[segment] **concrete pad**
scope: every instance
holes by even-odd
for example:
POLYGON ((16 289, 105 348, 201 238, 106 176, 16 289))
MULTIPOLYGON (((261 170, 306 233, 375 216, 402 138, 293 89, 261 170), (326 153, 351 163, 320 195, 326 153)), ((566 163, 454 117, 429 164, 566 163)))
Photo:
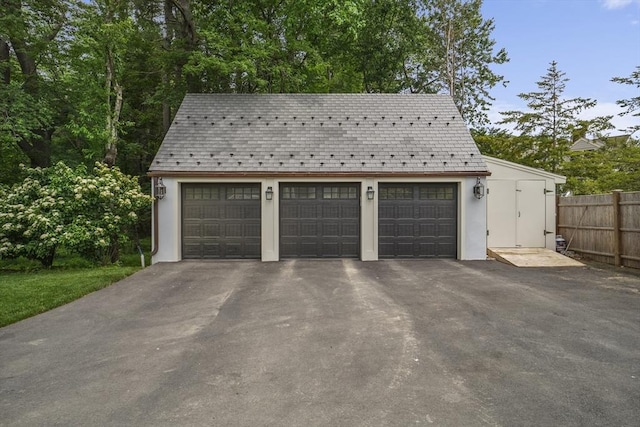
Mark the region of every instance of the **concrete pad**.
POLYGON ((502 262, 518 267, 581 267, 585 265, 580 262, 554 251, 544 248, 487 248, 488 255, 502 262))

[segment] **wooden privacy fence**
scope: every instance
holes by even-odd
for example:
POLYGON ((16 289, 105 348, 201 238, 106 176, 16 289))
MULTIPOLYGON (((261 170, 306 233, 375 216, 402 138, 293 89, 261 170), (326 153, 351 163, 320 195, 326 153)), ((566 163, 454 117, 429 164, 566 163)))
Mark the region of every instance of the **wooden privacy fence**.
POLYGON ((557 198, 557 234, 561 234, 567 242, 568 250, 581 254, 596 261, 627 267, 640 268, 640 192, 626 192, 615 191, 610 194, 575 196, 557 198))

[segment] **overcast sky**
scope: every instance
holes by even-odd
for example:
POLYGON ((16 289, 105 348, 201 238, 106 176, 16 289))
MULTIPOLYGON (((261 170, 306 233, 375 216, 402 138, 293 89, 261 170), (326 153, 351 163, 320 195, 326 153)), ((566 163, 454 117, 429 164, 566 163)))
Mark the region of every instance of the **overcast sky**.
POLYGON ((633 124, 640 124, 638 118, 633 118, 629 115, 623 118, 616 116, 622 109, 615 104, 616 100, 640 96, 636 87, 609 82, 612 77, 628 77, 640 63, 640 0, 484 0, 482 12, 485 18, 495 18, 495 29, 493 35, 498 49, 503 47, 508 51, 510 63, 494 67, 494 71, 505 76, 509 83, 505 89, 501 86, 491 92, 496 99, 490 117, 493 122, 500 120, 498 112, 512 109, 526 111, 526 104, 516 95, 539 90, 535 83, 547 72, 550 61, 555 60, 558 64, 558 69, 566 73, 568 80, 565 94, 566 98, 581 97, 592 98, 598 101, 598 106, 586 113, 585 118, 601 115, 616 115, 613 124, 623 129, 633 124))

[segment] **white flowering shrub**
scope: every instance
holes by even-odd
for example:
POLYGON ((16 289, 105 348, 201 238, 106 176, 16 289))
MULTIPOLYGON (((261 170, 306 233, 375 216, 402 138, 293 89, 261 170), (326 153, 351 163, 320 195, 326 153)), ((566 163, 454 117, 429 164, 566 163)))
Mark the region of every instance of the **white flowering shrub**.
POLYGON ((110 168, 98 163, 90 175, 83 165, 73 170, 61 162, 50 168, 25 169, 26 179, 9 189, 0 189, 0 258, 13 258, 21 256, 37 260, 47 267, 52 265, 57 247, 64 246, 90 259, 105 263, 117 261, 119 246, 129 241, 129 237, 138 220, 138 213, 147 208, 151 202, 151 197, 143 194, 136 179, 125 175, 117 168, 110 168))

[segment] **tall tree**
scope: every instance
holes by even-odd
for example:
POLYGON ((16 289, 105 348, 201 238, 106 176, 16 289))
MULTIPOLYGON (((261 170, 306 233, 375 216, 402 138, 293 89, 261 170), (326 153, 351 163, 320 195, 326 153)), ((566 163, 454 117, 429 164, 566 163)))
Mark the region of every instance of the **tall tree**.
MULTIPOLYGON (((629 114, 640 119, 640 96, 634 96, 628 99, 618 100, 616 103, 627 110, 619 114, 622 116, 629 114)), ((635 88, 636 95, 640 90, 640 66, 636 67, 629 77, 615 77, 611 79, 611 81, 622 84, 629 85, 635 88)), ((640 123, 629 128, 628 132, 633 133, 640 130, 640 123)))
POLYGON ((567 99, 563 97, 568 79, 563 72, 558 69, 557 62, 552 61, 545 75, 536 83, 539 89, 538 91, 518 94, 518 96, 526 102, 530 110, 525 112, 521 111, 511 111, 501 112, 503 119, 499 124, 512 124, 523 135, 536 137, 537 142, 534 148, 539 154, 539 160, 537 166, 553 172, 557 172, 564 160, 572 139, 572 134, 578 123, 578 114, 584 110, 595 106, 597 101, 587 98, 573 98, 567 99))
POLYGON ((52 138, 58 124, 65 119, 64 96, 59 85, 60 69, 59 64, 60 52, 64 45, 60 37, 67 20, 68 12, 73 3, 69 1, 35 0, 0 0, 0 81, 0 143, 17 145, 28 158, 32 167, 45 167, 51 164, 52 138))
POLYGON ((410 0, 379 0, 366 3, 363 8, 363 19, 364 23, 357 37, 355 56, 359 70, 362 74, 364 90, 368 92, 399 92, 409 89, 408 82, 404 78, 406 69, 425 48, 422 22, 418 15, 418 5, 416 1, 410 0))
POLYGON ((198 29, 198 46, 190 53, 188 62, 184 67, 185 77, 199 83, 198 91, 247 93, 260 92, 324 92, 329 90, 348 91, 361 91, 354 64, 354 43, 360 23, 362 8, 360 0, 341 1, 333 0, 248 0, 240 2, 222 2, 211 5, 207 2, 193 1, 193 13, 198 29))
POLYGON ((426 15, 427 51, 427 63, 422 67, 424 71, 415 77, 414 91, 430 91, 447 93, 452 96, 459 110, 469 125, 477 128, 489 123, 487 113, 493 99, 489 92, 492 88, 501 83, 506 85, 506 81, 502 75, 497 74, 492 70, 492 66, 502 64, 509 61, 505 48, 496 51, 496 41, 490 37, 495 27, 493 19, 483 19, 481 12, 482 0, 424 0, 424 11, 426 15))
POLYGON ((75 28, 74 37, 70 43, 69 55, 70 69, 66 77, 68 85, 74 92, 73 110, 66 128, 78 138, 83 138, 88 144, 84 154, 90 159, 101 158, 103 162, 112 167, 116 161, 119 143, 124 126, 122 115, 124 104, 124 86, 125 58, 129 44, 135 39, 134 24, 131 15, 131 5, 129 1, 109 0, 97 0, 90 3, 83 3, 75 16, 74 24, 75 28))

